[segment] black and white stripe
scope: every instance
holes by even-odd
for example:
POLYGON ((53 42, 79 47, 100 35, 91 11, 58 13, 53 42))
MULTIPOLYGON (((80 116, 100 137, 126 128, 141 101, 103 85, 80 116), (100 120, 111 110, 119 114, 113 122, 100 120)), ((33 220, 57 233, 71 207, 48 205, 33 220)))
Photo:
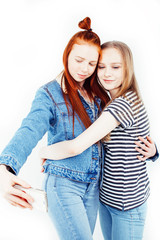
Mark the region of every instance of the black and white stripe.
POLYGON ((136 146, 134 142, 139 141, 138 136, 146 137, 149 133, 149 123, 147 114, 144 106, 142 102, 137 97, 136 93, 130 91, 123 96, 116 99, 112 101, 112 103, 103 111, 109 111, 121 124, 111 132, 110 136, 110 140, 104 143, 105 157, 104 161, 103 174, 102 186, 100 192, 100 199, 103 203, 119 209, 129 210, 130 209, 138 206, 145 202, 149 195, 149 181, 147 172, 146 167, 146 163, 141 161, 137 159, 137 152, 135 149, 136 146))

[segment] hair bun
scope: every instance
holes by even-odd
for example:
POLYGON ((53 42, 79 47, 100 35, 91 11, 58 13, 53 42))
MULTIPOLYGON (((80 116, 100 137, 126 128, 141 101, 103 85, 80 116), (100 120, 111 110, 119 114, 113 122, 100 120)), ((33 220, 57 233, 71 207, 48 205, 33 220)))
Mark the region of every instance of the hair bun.
POLYGON ((78 25, 81 29, 90 30, 91 30, 91 19, 88 17, 85 18, 81 21, 80 21, 78 25))

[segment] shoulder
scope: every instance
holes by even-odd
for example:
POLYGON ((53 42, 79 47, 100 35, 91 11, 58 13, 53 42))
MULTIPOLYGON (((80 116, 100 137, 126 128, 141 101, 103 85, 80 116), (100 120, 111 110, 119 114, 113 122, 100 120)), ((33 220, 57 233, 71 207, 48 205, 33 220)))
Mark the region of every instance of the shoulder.
POLYGON ((133 106, 139 102, 141 102, 141 101, 137 94, 135 93, 137 92, 130 91, 124 94, 124 95, 117 98, 112 101, 111 104, 107 107, 113 107, 113 106, 117 107, 115 106, 122 108, 122 109, 124 108, 125 109, 132 110, 133 106))
POLYGON ((118 110, 118 109, 121 110, 124 108, 127 109, 129 109, 131 105, 133 99, 134 93, 132 92, 128 92, 126 93, 122 96, 116 98, 112 100, 108 106, 107 105, 106 110, 110 108, 114 108, 118 110))
POLYGON ((62 95, 62 90, 60 85, 56 79, 53 80, 41 86, 38 90, 38 92, 43 92, 51 97, 52 95, 52 97, 55 96, 62 95))
POLYGON ((55 79, 41 86, 40 89, 45 89, 43 90, 50 89, 48 90, 57 89, 61 88, 61 87, 57 80, 55 79))
POLYGON ((111 113, 121 124, 124 128, 132 126, 135 120, 134 118, 134 114, 133 107, 132 105, 136 96, 137 95, 133 92, 128 92, 124 94, 124 95, 114 99, 106 108, 104 111, 107 111, 111 113))

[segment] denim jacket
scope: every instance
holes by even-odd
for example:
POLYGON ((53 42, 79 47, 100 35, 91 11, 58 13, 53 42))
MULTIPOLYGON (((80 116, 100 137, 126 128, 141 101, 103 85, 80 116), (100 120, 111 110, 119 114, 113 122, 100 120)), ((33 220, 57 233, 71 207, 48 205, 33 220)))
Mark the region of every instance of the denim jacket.
MULTIPOLYGON (((15 134, 0 156, 0 164, 4 164, 9 166, 14 170, 15 174, 17 174, 31 152, 33 148, 37 145, 38 141, 43 137, 46 132, 48 132, 48 145, 50 145, 60 141, 68 140, 73 138, 72 127, 72 115, 69 116, 65 102, 62 94, 62 90, 59 84, 55 79, 40 88, 37 92, 30 111, 26 118, 22 122, 21 127, 17 130, 15 134)), ((98 177, 101 165, 100 160, 98 149, 98 145, 95 144, 89 148, 79 155, 65 159, 56 161, 47 159, 45 166, 44 165, 45 172, 59 176, 68 178, 73 180, 92 183, 96 182, 98 177)), ((74 138, 80 134, 84 131, 85 128, 81 121, 75 117, 74 124, 74 138)), ((84 99, 80 94, 81 100, 92 122, 95 120, 91 109, 88 103, 84 99)), ((94 103, 96 117, 98 117, 98 107, 94 103)), ((95 97, 96 102, 100 105, 100 99, 95 97)))

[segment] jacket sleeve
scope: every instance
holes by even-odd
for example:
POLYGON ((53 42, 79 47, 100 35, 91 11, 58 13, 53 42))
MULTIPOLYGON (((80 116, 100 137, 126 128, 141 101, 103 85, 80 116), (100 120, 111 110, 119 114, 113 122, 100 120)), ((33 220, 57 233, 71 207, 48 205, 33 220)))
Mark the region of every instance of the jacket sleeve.
POLYGON ((155 155, 151 157, 148 159, 146 160, 152 160, 154 163, 159 157, 159 153, 156 145, 155 144, 156 150, 156 151, 155 155))
POLYGON ((36 146, 38 142, 44 135, 48 130, 50 126, 50 122, 55 120, 54 119, 55 111, 55 106, 53 102, 46 91, 42 88, 40 88, 37 92, 35 98, 32 103, 31 109, 29 113, 26 118, 24 118, 20 127, 16 132, 15 134, 3 151, 0 156, 0 164, 4 164, 8 166, 17 174, 25 162, 35 146, 36 146))

